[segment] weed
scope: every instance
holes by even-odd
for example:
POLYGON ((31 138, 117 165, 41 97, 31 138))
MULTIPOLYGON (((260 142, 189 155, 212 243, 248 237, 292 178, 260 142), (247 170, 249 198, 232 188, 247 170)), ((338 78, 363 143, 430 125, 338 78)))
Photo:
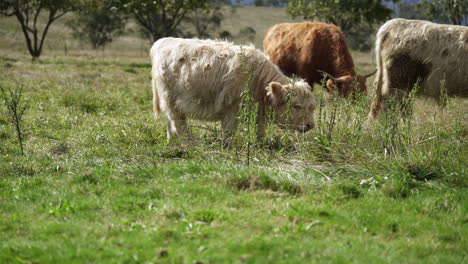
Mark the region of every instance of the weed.
POLYGON ((23 116, 25 112, 29 106, 29 102, 24 100, 23 95, 23 86, 18 84, 14 85, 0 80, 0 89, 7 111, 14 126, 16 131, 18 141, 20 146, 21 154, 24 155, 23 143, 24 139, 23 124, 23 116))
POLYGON ((393 96, 389 96, 391 97, 386 100, 386 111, 382 114, 381 125, 381 129, 382 145, 385 155, 396 155, 398 148, 400 144, 400 138, 401 134, 399 133, 400 111, 397 99, 393 96))
MULTIPOLYGON (((245 55, 243 47, 241 45, 239 55, 241 63, 241 69, 246 78, 244 82, 243 93, 242 91, 239 110, 236 118, 238 123, 240 127, 245 127, 246 129, 245 133, 241 133, 238 128, 237 138, 242 137, 242 143, 241 148, 245 148, 246 154, 246 162, 248 167, 250 165, 251 155, 251 149, 252 145, 255 141, 257 133, 257 119, 259 111, 259 105, 254 101, 254 97, 252 93, 252 85, 253 79, 256 74, 252 64, 248 60, 245 55)), ((236 140, 237 144, 240 140, 236 140)))

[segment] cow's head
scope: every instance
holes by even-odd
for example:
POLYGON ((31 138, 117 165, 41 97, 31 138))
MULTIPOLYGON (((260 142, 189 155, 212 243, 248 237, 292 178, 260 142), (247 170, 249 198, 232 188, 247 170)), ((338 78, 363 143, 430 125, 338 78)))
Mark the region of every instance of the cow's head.
POLYGON ((308 83, 302 80, 294 82, 294 81, 287 85, 283 85, 277 82, 272 82, 266 87, 267 93, 267 98, 275 113, 275 121, 279 126, 303 132, 307 131, 314 127, 313 112, 315 108, 315 99, 313 95, 312 90, 308 83))
POLYGON ((362 75, 344 75, 337 78, 326 72, 318 70, 325 74, 329 78, 326 83, 327 90, 332 94, 336 88, 339 94, 346 97, 352 93, 356 92, 361 93, 367 91, 366 82, 367 78, 371 76, 376 73, 376 70, 368 74, 362 75))

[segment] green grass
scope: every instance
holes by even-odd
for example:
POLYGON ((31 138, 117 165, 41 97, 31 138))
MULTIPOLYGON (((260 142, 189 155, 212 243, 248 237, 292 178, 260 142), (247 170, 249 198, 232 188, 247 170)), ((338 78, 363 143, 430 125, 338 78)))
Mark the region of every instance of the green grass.
MULTIPOLYGON (((108 50, 105 56, 95 51, 75 49, 65 56, 60 50, 46 52, 40 62, 31 62, 30 57, 15 46, 0 46, 0 82, 15 86, 15 82, 24 85, 24 95, 30 107, 24 115, 25 155, 21 155, 15 132, 2 101, 0 105, 0 248, 0 263, 197 263, 383 263, 463 263, 467 261, 468 203, 466 99, 450 98, 446 109, 441 109, 433 101, 422 98, 416 100, 413 115, 405 122, 397 112, 381 114, 376 122, 365 121, 369 108, 369 95, 353 101, 321 95, 319 86, 315 90, 318 102, 321 97, 323 106, 315 114, 317 128, 305 134, 284 131, 274 126, 267 130, 267 141, 262 145, 252 145, 248 156, 244 130, 240 130, 235 146, 223 149, 219 123, 191 122, 191 138, 167 142, 164 119, 155 121, 152 115, 149 60, 146 54, 140 55, 138 47, 127 46, 126 52, 108 50)), ((358 69, 364 71, 371 69, 367 54, 354 53, 358 69)), ((0 44, 11 40, 2 37, 0 44)))

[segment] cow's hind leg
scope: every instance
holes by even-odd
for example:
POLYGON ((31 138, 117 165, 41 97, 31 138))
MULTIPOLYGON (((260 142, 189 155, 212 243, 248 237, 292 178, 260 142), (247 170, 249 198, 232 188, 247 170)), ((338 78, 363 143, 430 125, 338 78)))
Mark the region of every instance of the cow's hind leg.
POLYGON ((432 65, 431 63, 422 61, 414 58, 409 55, 402 54, 393 58, 389 68, 389 80, 391 89, 387 92, 388 96, 391 96, 395 98, 395 102, 398 106, 403 117, 408 117, 412 112, 412 107, 414 103, 414 94, 411 93, 417 93, 417 89, 420 89, 426 81, 431 71, 432 65))
POLYGON ((158 93, 158 88, 157 90, 158 85, 163 85, 165 84, 161 84, 161 82, 157 80, 159 79, 153 77, 152 82, 153 103, 153 111, 155 118, 158 118, 160 114, 161 111, 160 106, 160 99, 158 93))
POLYGON ((163 112, 167 119, 167 138, 169 139, 174 136, 179 136, 183 134, 187 131, 187 125, 186 116, 175 109, 174 103, 170 98, 171 87, 168 87, 164 81, 160 78, 153 78, 153 101, 155 116, 157 116, 160 111, 163 112))

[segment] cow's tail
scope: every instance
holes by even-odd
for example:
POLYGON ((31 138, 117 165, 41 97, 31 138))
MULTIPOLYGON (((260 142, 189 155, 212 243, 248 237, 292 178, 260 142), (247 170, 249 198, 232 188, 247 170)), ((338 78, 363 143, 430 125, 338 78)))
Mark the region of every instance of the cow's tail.
POLYGON ((156 119, 160 116, 161 108, 160 110, 159 98, 157 90, 157 85, 156 80, 153 76, 152 81, 153 101, 153 109, 154 115, 156 119))
POLYGON ((383 98, 383 93, 384 71, 382 58, 381 54, 382 48, 382 43, 385 38, 386 32, 378 32, 377 37, 375 51, 376 60, 377 68, 377 73, 376 78, 374 83, 375 87, 374 94, 369 115, 369 118, 374 119, 376 118, 379 110, 380 110, 383 98))
POLYGON ((155 77, 156 70, 155 68, 156 66, 154 60, 157 58, 155 58, 157 50, 157 43, 156 41, 150 50, 150 54, 152 63, 152 82, 153 102, 153 109, 154 115, 156 119, 160 116, 161 109, 160 108, 159 98, 157 90, 157 81, 155 77))

